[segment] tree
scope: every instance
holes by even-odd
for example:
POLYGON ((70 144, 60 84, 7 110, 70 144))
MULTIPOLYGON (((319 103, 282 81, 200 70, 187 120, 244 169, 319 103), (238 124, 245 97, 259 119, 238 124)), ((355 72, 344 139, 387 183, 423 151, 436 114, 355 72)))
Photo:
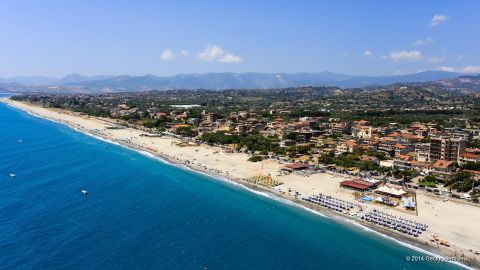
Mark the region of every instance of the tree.
POLYGON ((430 142, 430 138, 431 137, 427 136, 423 138, 419 141, 422 143, 429 143, 430 142))
POLYGON ((252 156, 247 160, 253 162, 258 162, 262 160, 262 157, 260 156, 254 155, 256 156, 252 156))
POLYGON ((178 127, 175 132, 177 134, 186 137, 193 137, 195 134, 192 129, 191 127, 187 126, 183 127, 178 127))
POLYGON ((472 187, 473 186, 478 185, 478 183, 475 183, 473 179, 473 175, 471 173, 462 171, 462 172, 457 173, 454 178, 453 181, 450 182, 446 185, 451 187, 451 189, 455 189, 459 192, 465 192, 469 191, 472 187))
POLYGON ((296 141, 298 138, 298 133, 292 132, 291 132, 286 135, 286 139, 292 140, 296 141))
POLYGON ((142 124, 144 124, 142 125, 148 128, 152 128, 155 127, 154 121, 153 123, 151 120, 146 120, 145 122, 144 120, 142 124))
POLYGON ((462 164, 461 168, 463 169, 470 170, 480 171, 480 163, 470 162, 466 162, 468 163, 462 164))
POLYGON ((439 181, 438 180, 434 175, 429 175, 425 177, 418 183, 420 186, 435 187, 436 187, 439 181))

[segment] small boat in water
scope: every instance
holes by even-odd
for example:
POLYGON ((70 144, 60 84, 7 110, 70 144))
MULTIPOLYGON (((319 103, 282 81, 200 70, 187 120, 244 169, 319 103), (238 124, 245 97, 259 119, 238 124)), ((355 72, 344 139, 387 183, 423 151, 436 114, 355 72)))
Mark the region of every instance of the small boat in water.
POLYGON ((84 189, 82 189, 81 192, 86 195, 88 195, 88 191, 84 189))
POLYGON ((17 176, 15 175, 17 174, 13 173, 8 174, 13 178, 17 176))
POLYGON ((23 143, 23 140, 22 139, 18 139, 17 142, 19 143, 23 143))

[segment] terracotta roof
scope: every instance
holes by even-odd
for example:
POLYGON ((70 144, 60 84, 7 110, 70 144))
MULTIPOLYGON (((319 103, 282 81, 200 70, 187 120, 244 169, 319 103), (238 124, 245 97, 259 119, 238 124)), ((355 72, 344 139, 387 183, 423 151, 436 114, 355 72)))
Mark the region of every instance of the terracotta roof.
POLYGON ((347 141, 344 143, 351 147, 356 147, 359 145, 353 141, 349 140, 350 141, 347 141))
POLYGON ((354 188, 364 190, 371 187, 375 185, 375 184, 370 182, 364 181, 360 179, 357 179, 353 180, 346 180, 341 182, 340 185, 354 188))
POLYGON ((353 125, 354 124, 358 126, 362 126, 368 123, 370 123, 366 120, 355 120, 357 121, 353 121, 353 125))
POLYGON ((466 152, 471 153, 480 153, 480 149, 478 148, 466 148, 466 152))
POLYGON ((475 154, 471 153, 462 153, 461 156, 467 158, 476 159, 480 159, 480 155, 475 154))
POLYGON ((410 126, 413 128, 424 128, 426 127, 422 124, 418 123, 415 123, 410 126))
POLYGON ((177 124, 173 125, 173 128, 188 127, 188 125, 184 124, 177 124))
POLYGON ((396 144, 395 147, 400 149, 404 149, 406 147, 400 144, 396 144))
POLYGON ((408 133, 405 133, 401 134, 401 137, 405 139, 415 140, 419 140, 423 139, 423 136, 420 136, 408 133))
POLYGON ((407 155, 400 155, 395 158, 400 159, 408 161, 411 157, 407 155))
POLYGON ((437 160, 433 165, 433 167, 440 168, 447 168, 453 164, 453 161, 441 160, 437 160))
POLYGON ((358 157, 361 159, 359 160, 366 161, 371 161, 378 160, 378 158, 373 156, 361 155, 363 156, 358 157))
POLYGON ((418 161, 416 160, 412 160, 411 163, 413 167, 427 167, 427 163, 418 161))
POLYGON ((360 148, 364 149, 368 149, 369 147, 369 145, 367 144, 362 144, 361 143, 360 148))
POLYGON ((301 163, 291 163, 293 164, 288 164, 284 166, 285 168, 297 170, 300 169, 308 168, 308 165, 301 163))

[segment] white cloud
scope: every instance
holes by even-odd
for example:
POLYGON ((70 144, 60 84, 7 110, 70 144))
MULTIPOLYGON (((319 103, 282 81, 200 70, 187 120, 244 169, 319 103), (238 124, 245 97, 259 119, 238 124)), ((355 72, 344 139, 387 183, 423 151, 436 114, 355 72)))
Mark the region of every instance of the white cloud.
POLYGON ((447 20, 447 17, 445 15, 437 14, 433 16, 430 21, 430 25, 431 27, 435 27, 439 25, 441 23, 447 20))
POLYGON ((455 70, 455 68, 454 67, 446 66, 440 66, 435 69, 439 71, 454 72, 455 70))
POLYGON ((428 60, 428 62, 433 63, 439 63, 443 62, 447 60, 447 56, 442 56, 436 57, 438 56, 432 56, 434 57, 430 57, 428 60))
POLYGON ((168 61, 170 61, 187 57, 190 53, 190 52, 184 49, 181 50, 177 53, 170 49, 165 49, 161 54, 161 60, 168 61))
POLYGON ((181 51, 180 49, 179 55, 182 57, 186 57, 191 53, 189 51, 182 49, 181 51))
POLYGON ((225 54, 222 58, 218 59, 218 62, 223 63, 237 63, 242 62, 242 58, 238 56, 231 54, 225 54))
POLYGON ((214 45, 209 45, 205 50, 198 54, 199 59, 207 61, 213 61, 218 59, 222 57, 224 54, 223 50, 219 47, 214 45))
POLYGON ((462 68, 456 68, 449 66, 440 66, 435 68, 435 70, 452 72, 471 73, 480 73, 480 66, 469 65, 462 68))
POLYGON ((422 59, 422 53, 418 51, 408 51, 402 50, 404 51, 394 51, 388 54, 389 55, 384 57, 384 58, 395 62, 402 61, 418 61, 422 59))
POLYGON ((434 42, 435 41, 431 38, 427 38, 425 39, 419 39, 416 41, 415 41, 414 45, 417 46, 422 46, 430 44, 434 42))
POLYGON ((203 51, 198 54, 198 58, 201 60, 208 61, 216 61, 220 63, 237 63, 242 62, 242 58, 239 56, 229 53, 224 52, 221 48, 215 45, 210 45, 206 47, 204 51, 203 51))
POLYGON ((368 49, 366 49, 363 53, 363 55, 369 57, 373 56, 373 53, 368 49))
POLYGON ((462 72, 465 73, 480 73, 480 66, 476 66, 470 65, 471 66, 467 66, 462 69, 462 72))
POLYGON ((161 54, 161 56, 160 56, 162 60, 168 61, 175 60, 176 56, 174 52, 173 51, 169 49, 165 49, 161 54))

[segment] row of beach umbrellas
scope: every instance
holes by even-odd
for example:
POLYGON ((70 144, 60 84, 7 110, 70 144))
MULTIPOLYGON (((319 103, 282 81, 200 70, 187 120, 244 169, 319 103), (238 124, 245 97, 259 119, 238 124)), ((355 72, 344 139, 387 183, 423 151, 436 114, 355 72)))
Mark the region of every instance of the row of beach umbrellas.
POLYGON ((404 218, 400 217, 374 209, 370 212, 361 217, 362 220, 381 226, 387 227, 387 228, 401 232, 416 237, 428 228, 428 225, 418 222, 404 218))
POLYGON ((315 195, 303 198, 303 200, 307 201, 311 203, 325 207, 336 211, 340 212, 344 210, 348 210, 354 208, 356 205, 353 203, 343 200, 331 196, 327 196, 320 193, 319 195, 315 195))

